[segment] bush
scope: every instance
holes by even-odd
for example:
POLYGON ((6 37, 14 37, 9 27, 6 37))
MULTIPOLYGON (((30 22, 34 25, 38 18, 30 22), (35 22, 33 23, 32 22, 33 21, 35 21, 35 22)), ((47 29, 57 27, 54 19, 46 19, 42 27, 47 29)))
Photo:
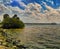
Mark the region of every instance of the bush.
POLYGON ((2 28, 10 29, 11 28, 24 28, 25 25, 24 24, 19 18, 20 17, 17 17, 16 13, 11 19, 8 14, 4 14, 2 24, 2 28))

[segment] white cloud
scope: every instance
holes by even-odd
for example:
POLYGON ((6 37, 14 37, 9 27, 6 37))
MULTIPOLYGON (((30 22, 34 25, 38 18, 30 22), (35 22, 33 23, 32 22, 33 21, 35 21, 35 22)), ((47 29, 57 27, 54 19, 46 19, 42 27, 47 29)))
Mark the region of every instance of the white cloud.
POLYGON ((20 7, 15 7, 9 6, 7 7, 12 11, 16 11, 20 13, 24 11, 19 8, 20 7))
POLYGON ((18 2, 20 5, 26 7, 26 5, 22 2, 18 2))
POLYGON ((10 12, 9 13, 11 12, 10 9, 5 6, 3 5, 5 4, 0 4, 0 12, 6 13, 10 12))
MULTIPOLYGON (((0 7, 1 9, 1 6, 3 6, 2 10, 3 8, 5 13, 5 11, 9 11, 9 14, 11 10, 11 14, 15 13, 13 14, 18 13, 19 15, 19 16, 21 19, 22 20, 26 23, 43 23, 47 22, 45 23, 53 22, 60 23, 60 14, 58 10, 57 9, 53 9, 52 7, 46 5, 46 3, 43 4, 46 6, 47 10, 43 11, 44 13, 41 12, 42 6, 36 3, 35 4, 31 3, 27 5, 25 9, 26 10, 21 10, 20 8, 16 7, 14 7, 10 6, 6 7, 3 5, 1 5, 0 7)), ((21 2, 21 4, 22 4, 22 3, 21 2)), ((24 3, 23 4, 24 6, 24 3)), ((60 8, 59 7, 59 9, 60 9, 60 8)))
POLYGON ((56 9, 54 10, 57 10, 59 13, 60 11, 60 7, 56 9))
POLYGON ((26 5, 21 1, 23 0, 13 0, 16 1, 20 4, 20 6, 26 7, 26 5))
POLYGON ((44 23, 42 22, 50 23, 48 22, 52 22, 56 23, 54 22, 58 23, 59 22, 60 24, 60 16, 59 12, 55 9, 54 9, 51 7, 46 5, 46 3, 44 3, 47 9, 48 10, 43 11, 45 12, 43 13, 40 12, 42 7, 38 4, 36 4, 38 3, 34 4, 30 3, 32 4, 28 4, 25 10, 25 14, 24 12, 23 15, 29 18, 32 18, 27 21, 32 22, 37 22, 38 23, 39 22, 44 23), (30 21, 31 19, 35 21, 30 21))
POLYGON ((13 0, 16 1, 20 2, 22 0, 13 0))
POLYGON ((52 4, 53 5, 54 4, 53 0, 45 0, 48 2, 52 4))

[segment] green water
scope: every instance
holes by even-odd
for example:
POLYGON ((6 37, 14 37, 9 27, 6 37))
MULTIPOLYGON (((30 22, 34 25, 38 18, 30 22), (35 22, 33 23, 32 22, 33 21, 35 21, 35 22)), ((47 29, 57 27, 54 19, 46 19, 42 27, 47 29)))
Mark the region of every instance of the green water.
POLYGON ((58 25, 25 25, 27 26, 23 29, 5 29, 5 32, 9 33, 8 34, 12 33, 11 37, 13 37, 17 39, 20 39, 22 44, 26 44, 24 45, 30 47, 26 49, 60 49, 60 26, 58 25))

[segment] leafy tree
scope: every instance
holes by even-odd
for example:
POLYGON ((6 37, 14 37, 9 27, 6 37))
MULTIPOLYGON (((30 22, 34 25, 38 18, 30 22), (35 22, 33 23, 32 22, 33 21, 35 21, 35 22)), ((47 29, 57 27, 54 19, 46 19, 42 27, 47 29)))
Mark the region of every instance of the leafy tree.
POLYGON ((8 18, 10 16, 8 14, 4 14, 3 17, 4 18, 8 18))
POLYGON ((16 13, 11 19, 8 14, 4 14, 3 18, 2 27, 5 28, 9 29, 10 28, 24 28, 25 25, 24 24, 19 18, 20 17, 17 17, 16 13))
POLYGON ((4 28, 8 28, 9 26, 8 27, 9 23, 9 19, 10 19, 8 14, 4 14, 3 17, 2 27, 4 28))
POLYGON ((13 17, 14 18, 18 17, 17 16, 16 13, 13 17))
POLYGON ((12 25, 13 28, 23 28, 24 27, 24 23, 19 19, 19 16, 18 18, 16 14, 15 14, 12 19, 12 22, 14 22, 12 25))

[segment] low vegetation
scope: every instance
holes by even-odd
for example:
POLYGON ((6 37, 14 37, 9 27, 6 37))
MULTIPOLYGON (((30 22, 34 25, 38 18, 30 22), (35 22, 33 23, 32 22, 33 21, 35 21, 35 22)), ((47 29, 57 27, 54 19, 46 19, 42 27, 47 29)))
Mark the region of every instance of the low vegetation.
POLYGON ((21 44, 21 40, 18 39, 18 40, 14 37, 8 37, 12 35, 11 33, 9 34, 5 32, 2 30, 0 30, 0 49, 25 49, 29 48, 23 45, 25 44, 21 44))
POLYGON ((4 14, 3 16, 2 27, 3 28, 7 29, 14 28, 24 28, 25 25, 24 24, 19 18, 20 17, 17 17, 16 13, 11 19, 8 14, 4 14))

